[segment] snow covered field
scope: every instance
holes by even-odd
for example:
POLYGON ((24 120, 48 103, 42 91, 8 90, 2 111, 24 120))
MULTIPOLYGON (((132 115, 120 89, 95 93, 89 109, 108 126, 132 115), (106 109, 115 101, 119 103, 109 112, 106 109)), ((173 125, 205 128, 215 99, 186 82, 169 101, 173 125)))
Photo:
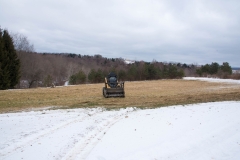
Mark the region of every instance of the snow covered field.
POLYGON ((240 159, 240 102, 236 101, 231 101, 227 102, 222 102, 195 104, 183 106, 175 106, 152 109, 141 110, 133 107, 116 111, 107 111, 103 108, 86 109, 46 110, 16 113, 0 114, 0 159, 15 160, 27 159, 31 160, 56 159, 78 159, 101 160, 114 160, 119 159, 123 160, 156 159, 178 159, 190 160, 195 159, 229 159, 234 160, 240 159))

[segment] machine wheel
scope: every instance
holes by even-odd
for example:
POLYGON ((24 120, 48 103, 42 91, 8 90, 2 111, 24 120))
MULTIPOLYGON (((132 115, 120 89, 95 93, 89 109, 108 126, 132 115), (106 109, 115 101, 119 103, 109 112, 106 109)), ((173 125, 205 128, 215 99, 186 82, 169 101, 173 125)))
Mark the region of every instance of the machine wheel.
POLYGON ((106 98, 108 98, 107 92, 104 86, 103 89, 103 96, 106 98))
POLYGON ((125 98, 125 93, 124 91, 122 98, 125 98))

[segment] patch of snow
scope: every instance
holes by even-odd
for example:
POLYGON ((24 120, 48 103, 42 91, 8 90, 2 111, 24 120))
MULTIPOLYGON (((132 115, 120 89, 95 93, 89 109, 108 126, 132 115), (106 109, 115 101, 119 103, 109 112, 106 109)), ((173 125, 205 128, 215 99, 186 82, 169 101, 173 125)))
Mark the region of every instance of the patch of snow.
POLYGON ((124 62, 127 64, 131 64, 135 63, 135 61, 126 59, 124 59, 124 62))
POLYGON ((68 86, 69 85, 69 81, 66 81, 64 84, 64 86, 68 86))
POLYGON ((187 80, 196 80, 205 81, 212 82, 225 83, 240 84, 240 80, 226 79, 212 78, 198 77, 185 77, 182 79, 187 80))
POLYGON ((183 106, 174 106, 143 110, 131 108, 109 111, 103 108, 72 109, 60 110, 49 110, 14 113, 0 114, 0 159, 40 159, 84 159, 93 160, 98 159, 107 160, 118 159, 122 160, 139 159, 182 159, 186 160, 199 159, 240 159, 240 121, 239 117, 240 113, 240 102, 236 101, 231 101, 227 102, 222 102, 195 104, 183 106))

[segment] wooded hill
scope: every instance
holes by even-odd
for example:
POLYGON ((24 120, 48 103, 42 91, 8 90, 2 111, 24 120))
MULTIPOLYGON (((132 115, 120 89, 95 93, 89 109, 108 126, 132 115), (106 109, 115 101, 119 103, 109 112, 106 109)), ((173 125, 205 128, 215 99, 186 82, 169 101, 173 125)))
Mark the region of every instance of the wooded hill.
POLYGON ((134 63, 130 64, 126 64, 124 59, 120 58, 106 58, 99 55, 95 55, 93 56, 76 54, 66 53, 39 53, 33 52, 17 51, 18 55, 21 62, 21 82, 18 87, 23 88, 29 87, 44 86, 51 86, 53 82, 56 85, 64 85, 65 82, 68 81, 72 84, 89 83, 97 83, 104 82, 104 77, 111 72, 115 72, 118 76, 119 80, 128 81, 146 80, 174 78, 181 78, 186 75, 188 76, 195 75, 195 71, 196 69, 194 65, 166 63, 154 61, 155 62, 148 62, 138 61, 134 63))
POLYGON ((63 85, 67 80, 71 84, 98 83, 104 82, 104 77, 108 75, 111 72, 115 72, 120 80, 125 81, 157 80, 158 79, 172 79, 181 78, 185 76, 210 76, 222 78, 228 78, 232 73, 231 66, 226 62, 221 65, 215 62, 211 64, 207 64, 200 67, 192 64, 191 65, 178 63, 173 63, 159 62, 155 61, 151 62, 137 61, 131 64, 127 64, 123 58, 107 58, 100 55, 93 55, 95 56, 66 53, 39 53, 33 52, 17 51, 18 55, 21 62, 21 82, 18 87, 19 88, 44 87, 48 87, 52 85, 63 85))

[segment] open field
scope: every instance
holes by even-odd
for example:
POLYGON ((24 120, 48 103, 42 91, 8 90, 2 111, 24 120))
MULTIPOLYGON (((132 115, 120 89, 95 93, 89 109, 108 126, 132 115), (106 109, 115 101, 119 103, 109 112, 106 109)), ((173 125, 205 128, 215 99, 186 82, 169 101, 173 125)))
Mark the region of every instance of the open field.
POLYGON ((103 106, 107 108, 116 108, 133 106, 136 107, 152 107, 167 106, 181 104, 185 104, 220 101, 240 100, 240 84, 221 83, 217 83, 189 80, 159 80, 155 81, 126 82, 125 83, 125 98, 104 98, 102 95, 102 90, 103 84, 89 84, 51 88, 22 89, 20 90, 8 90, 0 91, 0 113, 18 111, 42 107, 52 107, 75 108, 88 107, 103 106))

